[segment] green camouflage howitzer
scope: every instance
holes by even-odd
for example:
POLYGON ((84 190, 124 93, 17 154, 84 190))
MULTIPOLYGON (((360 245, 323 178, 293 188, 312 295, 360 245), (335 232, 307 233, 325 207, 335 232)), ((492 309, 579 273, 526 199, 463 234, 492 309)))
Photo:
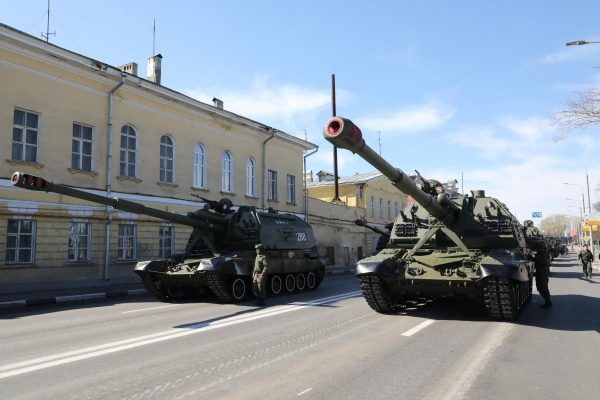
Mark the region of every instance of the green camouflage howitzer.
POLYGON ((354 222, 355 225, 364 227, 380 235, 377 242, 375 247, 375 251, 378 252, 387 246, 390 239, 390 235, 393 224, 389 223, 385 225, 385 230, 378 227, 374 225, 369 223, 363 219, 356 219, 354 222))
POLYGON ((392 166, 365 143, 361 130, 348 119, 333 117, 326 123, 323 132, 324 138, 336 146, 356 153, 388 178, 396 188, 413 199, 413 204, 409 204, 396 219, 390 237, 390 245, 376 255, 360 260, 357 266, 356 275, 360 279, 363 295, 368 303, 375 311, 383 313, 395 313, 404 309, 410 304, 434 297, 461 295, 475 297, 481 300, 490 316, 497 319, 514 320, 530 298, 532 293, 533 253, 526 242, 522 226, 503 203, 494 198, 486 196, 483 190, 472 191, 470 195, 458 195, 452 198, 443 192, 432 196, 431 188, 422 189, 403 171, 392 166))
POLYGON ((325 264, 320 258, 312 227, 294 214, 258 211, 254 207, 240 206, 235 211, 230 200, 206 201, 204 208, 183 215, 152 208, 123 199, 105 197, 51 182, 35 176, 15 171, 11 180, 13 185, 24 189, 57 193, 113 207, 118 210, 149 216, 193 228, 183 253, 164 259, 137 262, 134 271, 138 274, 145 289, 157 298, 164 301, 174 301, 198 296, 208 289, 220 300, 226 302, 237 302, 248 296, 251 291, 253 265, 255 256, 255 244, 262 243, 269 259, 268 292, 273 295, 316 289, 320 284, 325 274, 325 264))

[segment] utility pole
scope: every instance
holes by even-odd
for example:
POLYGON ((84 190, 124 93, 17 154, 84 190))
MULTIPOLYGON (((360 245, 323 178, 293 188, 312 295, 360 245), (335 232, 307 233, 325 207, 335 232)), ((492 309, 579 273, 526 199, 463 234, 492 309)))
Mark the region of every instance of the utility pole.
POLYGON ((46 42, 49 43, 49 39, 50 35, 56 35, 56 32, 51 32, 49 31, 50 19, 50 0, 48 0, 47 5, 47 25, 46 34, 42 33, 41 36, 42 38, 46 39, 46 42))
MULTIPOLYGON (((338 176, 337 148, 334 144, 333 149, 334 175, 334 197, 332 201, 336 203, 342 202, 339 197, 338 176)), ((332 74, 331 79, 331 84, 332 106, 332 116, 335 117, 336 115, 336 104, 335 81, 335 74, 332 74)))
POLYGON ((589 178, 587 169, 587 165, 583 164, 585 165, 586 173, 587 194, 588 200, 588 211, 591 216, 591 202, 590 195, 589 182, 589 178))
POLYGON ((379 156, 381 156, 381 132, 379 129, 378 134, 378 138, 379 152, 379 156))

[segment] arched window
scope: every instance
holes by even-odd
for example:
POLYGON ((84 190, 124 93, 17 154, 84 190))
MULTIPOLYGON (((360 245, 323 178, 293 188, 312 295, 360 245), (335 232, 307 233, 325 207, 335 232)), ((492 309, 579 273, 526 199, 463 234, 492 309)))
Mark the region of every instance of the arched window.
POLYGON ((206 188, 206 152, 204 148, 201 144, 196 144, 194 147, 194 154, 193 187, 202 188, 206 188))
POLYGON ((226 150, 223 152, 222 159, 222 192, 233 192, 233 163, 232 156, 230 152, 226 150))
POLYGON ((251 157, 247 159, 246 168, 246 195, 256 197, 256 189, 255 166, 255 160, 251 157))
POLYGON ((137 142, 135 129, 129 125, 124 125, 121 130, 120 157, 120 163, 119 176, 136 178, 136 160, 137 142))
POLYGON ((174 146, 173 139, 167 135, 163 135, 160 140, 160 182, 167 183, 174 183, 174 146))

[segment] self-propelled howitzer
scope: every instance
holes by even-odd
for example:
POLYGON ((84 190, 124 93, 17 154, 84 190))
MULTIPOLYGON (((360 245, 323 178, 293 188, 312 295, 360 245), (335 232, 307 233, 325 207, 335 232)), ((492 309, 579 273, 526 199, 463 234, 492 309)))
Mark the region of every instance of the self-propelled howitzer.
POLYGON ((376 244, 375 251, 378 252, 387 246, 390 239, 390 235, 393 224, 391 223, 386 224, 385 227, 387 229, 382 229, 374 225, 369 223, 363 219, 356 219, 354 222, 355 225, 364 227, 380 235, 376 244))
POLYGON ((525 240, 522 226, 503 203, 494 198, 485 196, 484 190, 472 191, 472 195, 459 195, 451 198, 445 193, 432 193, 422 189, 403 171, 394 167, 366 145, 359 128, 347 119, 335 117, 327 121, 322 135, 332 144, 356 153, 386 176, 396 188, 412 198, 414 202, 406 207, 395 220, 388 247, 376 255, 359 261, 356 273, 360 279, 364 297, 372 308, 381 313, 393 313, 405 308, 407 304, 423 298, 462 295, 477 297, 483 301, 489 315, 495 318, 511 320, 517 317, 518 313, 530 298, 532 289, 533 255, 525 240))
POLYGON ((145 215, 190 227, 192 231, 184 252, 165 259, 141 261, 136 264, 134 272, 138 274, 143 285, 150 293, 161 300, 172 301, 197 296, 209 289, 219 300, 231 302, 240 301, 250 293, 252 271, 255 255, 255 244, 262 243, 269 260, 268 281, 268 292, 275 295, 297 291, 317 289, 324 275, 325 267, 319 256, 316 240, 310 225, 293 214, 257 211, 254 207, 240 206, 235 211, 231 200, 206 201, 203 208, 183 215, 157 209, 116 197, 111 198, 53 183, 42 178, 16 171, 12 177, 12 185, 26 189, 57 193, 113 207, 118 210, 145 215))

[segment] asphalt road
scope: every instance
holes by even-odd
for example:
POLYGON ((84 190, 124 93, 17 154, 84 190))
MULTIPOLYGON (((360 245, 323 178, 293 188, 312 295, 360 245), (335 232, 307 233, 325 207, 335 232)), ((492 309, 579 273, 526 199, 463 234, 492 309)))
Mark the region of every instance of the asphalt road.
POLYGON ((205 302, 178 304, 160 303, 149 297, 63 306, 36 307, 0 313, 0 399, 296 399, 600 399, 600 275, 591 281, 583 278, 573 255, 566 255, 553 262, 550 286, 555 306, 551 309, 540 309, 541 299, 537 292, 516 323, 496 322, 487 318, 480 304, 473 300, 454 298, 441 299, 405 315, 385 316, 372 311, 360 295, 358 281, 351 275, 328 276, 318 291, 270 299, 266 308, 257 308, 250 302, 236 305, 205 302))

